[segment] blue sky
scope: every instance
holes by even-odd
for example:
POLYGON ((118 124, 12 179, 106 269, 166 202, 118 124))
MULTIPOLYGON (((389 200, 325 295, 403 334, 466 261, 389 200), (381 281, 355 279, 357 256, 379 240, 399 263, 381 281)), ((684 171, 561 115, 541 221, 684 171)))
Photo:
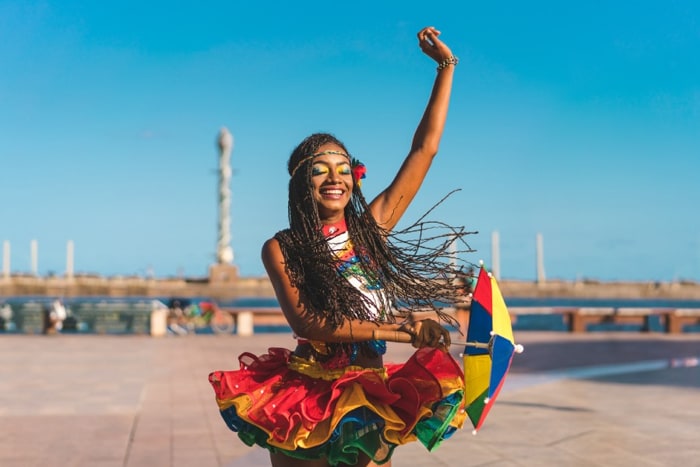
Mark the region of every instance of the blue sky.
POLYGON ((499 231, 501 277, 526 280, 535 279, 535 237, 542 233, 547 278, 619 280, 700 280, 700 59, 700 3, 694 1, 486 2, 448 2, 427 7, 425 2, 132 2, 0 0, 0 241, 10 241, 12 272, 30 272, 30 240, 39 241, 39 274, 64 273, 66 241, 75 242, 75 272, 109 275, 204 276, 215 257, 217 216, 217 134, 224 125, 234 134, 231 224, 235 262, 244 276, 264 275, 259 252, 264 240, 286 225, 287 156, 301 139, 314 131, 334 132, 369 169, 363 191, 369 198, 388 185, 406 152, 432 86, 435 64, 420 52, 414 35, 422 26, 435 25, 459 59, 447 125, 438 157, 404 222, 414 220, 452 189, 461 189, 434 213, 435 218, 481 232, 469 241, 479 251, 467 259, 491 261, 491 232, 499 231))

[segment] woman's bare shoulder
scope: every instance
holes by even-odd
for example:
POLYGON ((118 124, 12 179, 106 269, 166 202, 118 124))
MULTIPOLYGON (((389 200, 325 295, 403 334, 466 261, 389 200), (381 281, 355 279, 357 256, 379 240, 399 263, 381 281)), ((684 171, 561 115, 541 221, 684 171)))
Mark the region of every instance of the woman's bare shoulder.
POLYGON ((267 265, 267 260, 279 258, 283 255, 282 254, 280 244, 278 240, 274 237, 267 239, 263 244, 261 253, 263 261, 267 265))
POLYGON ((263 244, 261 253, 263 264, 269 275, 274 272, 280 273, 284 268, 284 256, 282 253, 282 248, 279 241, 274 237, 267 239, 263 244))
POLYGON ((279 249, 279 243, 278 239, 274 236, 264 241, 262 248, 263 250, 264 251, 270 248, 275 248, 279 249))

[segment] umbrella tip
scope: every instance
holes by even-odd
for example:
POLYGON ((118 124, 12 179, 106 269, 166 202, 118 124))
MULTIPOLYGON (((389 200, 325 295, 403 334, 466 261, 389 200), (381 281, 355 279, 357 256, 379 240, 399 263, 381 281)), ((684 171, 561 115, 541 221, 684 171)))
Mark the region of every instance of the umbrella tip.
POLYGON ((473 430, 472 431, 472 435, 476 436, 477 434, 477 430, 475 429, 473 430))
POLYGON ((482 266, 484 265, 484 261, 483 260, 479 260, 479 265, 482 266))
POLYGON ((517 354, 523 353, 524 349, 523 345, 518 344, 517 346, 516 344, 514 349, 517 354))

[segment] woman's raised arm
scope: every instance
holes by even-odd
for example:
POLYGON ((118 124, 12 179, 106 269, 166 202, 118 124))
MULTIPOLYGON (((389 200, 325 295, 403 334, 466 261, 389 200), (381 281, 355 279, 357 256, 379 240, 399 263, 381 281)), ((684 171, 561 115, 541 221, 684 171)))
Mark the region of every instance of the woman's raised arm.
POLYGON ((419 45, 424 53, 437 62, 437 74, 427 106, 414 135, 409 153, 391 184, 370 203, 371 212, 381 227, 389 231, 397 224, 420 187, 438 150, 447 115, 452 85, 454 69, 457 62, 449 47, 439 39, 440 32, 433 27, 426 27, 418 33, 419 45))

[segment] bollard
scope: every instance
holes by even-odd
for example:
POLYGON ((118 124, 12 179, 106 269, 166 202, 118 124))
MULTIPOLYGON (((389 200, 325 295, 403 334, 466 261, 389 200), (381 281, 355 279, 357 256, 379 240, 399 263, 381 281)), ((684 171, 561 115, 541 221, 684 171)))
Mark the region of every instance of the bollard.
POLYGON ((237 326, 236 333, 240 336, 250 336, 254 334, 253 325, 253 313, 250 311, 242 311, 237 313, 237 321, 236 319, 237 326))
POLYGON ((151 311, 150 320, 150 335, 156 337, 161 337, 167 335, 167 327, 168 309, 161 307, 156 307, 151 311))

